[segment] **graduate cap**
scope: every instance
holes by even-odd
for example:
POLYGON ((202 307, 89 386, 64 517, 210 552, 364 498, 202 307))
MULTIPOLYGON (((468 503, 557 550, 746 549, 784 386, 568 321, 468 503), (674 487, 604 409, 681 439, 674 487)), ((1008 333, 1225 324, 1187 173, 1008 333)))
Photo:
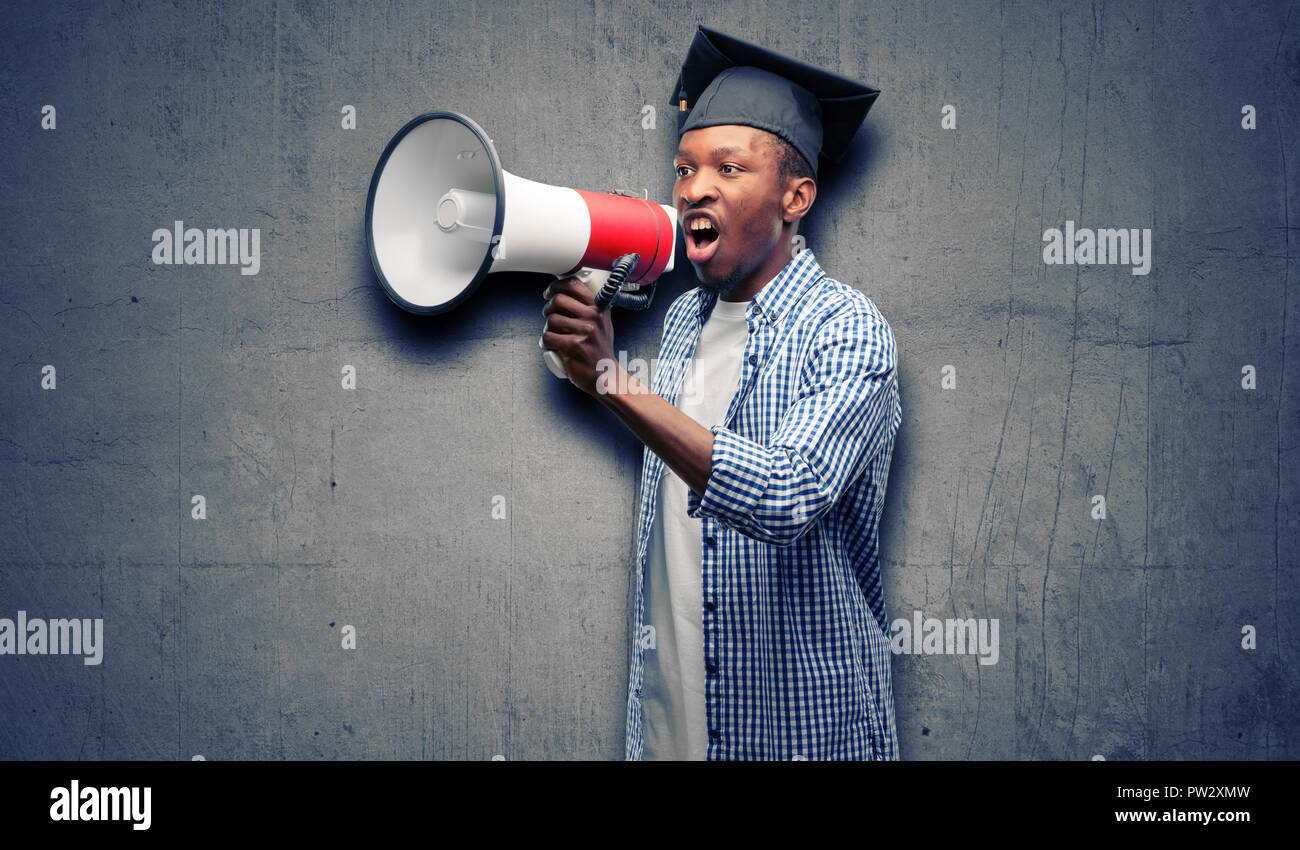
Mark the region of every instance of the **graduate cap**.
POLYGON ((790 143, 806 159, 816 175, 819 155, 838 163, 878 94, 879 90, 700 25, 684 62, 670 102, 679 109, 679 132, 684 133, 695 128, 726 124, 746 125, 768 130, 790 143))

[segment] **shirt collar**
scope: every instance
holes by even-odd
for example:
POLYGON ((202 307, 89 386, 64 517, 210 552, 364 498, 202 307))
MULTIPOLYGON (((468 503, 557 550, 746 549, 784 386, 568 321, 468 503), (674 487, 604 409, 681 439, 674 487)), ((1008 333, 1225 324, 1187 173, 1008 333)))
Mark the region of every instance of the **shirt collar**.
MULTIPOLYGON (((805 249, 792 258, 780 272, 757 292, 746 310, 746 320, 751 324, 760 317, 771 323, 776 323, 798 303, 806 290, 823 277, 824 273, 811 250, 805 249)), ((703 321, 708 318, 718 297, 716 291, 701 285, 697 287, 698 314, 703 321)))

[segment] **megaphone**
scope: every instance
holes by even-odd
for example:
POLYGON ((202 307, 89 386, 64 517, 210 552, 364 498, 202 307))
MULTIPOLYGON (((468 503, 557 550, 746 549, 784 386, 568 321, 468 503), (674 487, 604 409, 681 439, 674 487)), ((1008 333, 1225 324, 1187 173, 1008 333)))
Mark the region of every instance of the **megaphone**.
MULTIPOLYGON (((605 289, 613 304, 633 309, 648 308, 658 276, 672 270, 676 252, 677 214, 673 207, 625 195, 559 187, 524 179, 504 170, 490 138, 474 121, 459 113, 440 111, 418 116, 402 127, 384 149, 371 179, 366 208, 366 235, 370 258, 378 279, 393 302, 413 314, 436 314, 450 310, 470 296, 488 274, 507 271, 544 272, 560 277, 575 275, 594 291, 605 289), (617 292, 609 296, 610 270, 618 268, 617 292)), ((559 378, 567 377, 557 352, 545 351, 548 369, 559 378)))

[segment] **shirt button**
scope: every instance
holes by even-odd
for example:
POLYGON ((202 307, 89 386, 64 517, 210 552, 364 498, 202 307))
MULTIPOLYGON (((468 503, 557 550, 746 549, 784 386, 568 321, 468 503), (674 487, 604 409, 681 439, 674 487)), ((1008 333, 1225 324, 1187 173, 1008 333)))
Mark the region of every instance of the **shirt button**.
POLYGON ((719 730, 715 729, 711 729, 709 732, 710 738, 715 741, 721 740, 721 734, 719 730))
POLYGON ((715 603, 711 600, 705 603, 706 610, 713 611, 716 607, 715 603))
POLYGON ((642 696, 642 689, 638 687, 635 691, 635 695, 639 700, 642 696))
POLYGON ((706 670, 709 676, 716 676, 718 671, 717 665, 711 662, 706 665, 706 670))
POLYGON ((756 364, 758 360, 757 355, 751 355, 749 358, 749 363, 752 364, 756 364))
POLYGON ((716 539, 712 536, 710 536, 705 539, 705 545, 712 547, 716 545, 716 539))

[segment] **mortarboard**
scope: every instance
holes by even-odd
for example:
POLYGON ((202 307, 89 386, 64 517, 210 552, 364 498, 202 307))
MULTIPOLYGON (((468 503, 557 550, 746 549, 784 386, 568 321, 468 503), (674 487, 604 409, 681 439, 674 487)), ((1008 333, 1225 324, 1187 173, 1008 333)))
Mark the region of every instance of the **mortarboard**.
POLYGON ((796 147, 817 174, 818 154, 838 163, 880 91, 700 25, 677 80, 672 104, 679 107, 679 133, 700 127, 729 124, 753 126, 774 133, 796 147))

